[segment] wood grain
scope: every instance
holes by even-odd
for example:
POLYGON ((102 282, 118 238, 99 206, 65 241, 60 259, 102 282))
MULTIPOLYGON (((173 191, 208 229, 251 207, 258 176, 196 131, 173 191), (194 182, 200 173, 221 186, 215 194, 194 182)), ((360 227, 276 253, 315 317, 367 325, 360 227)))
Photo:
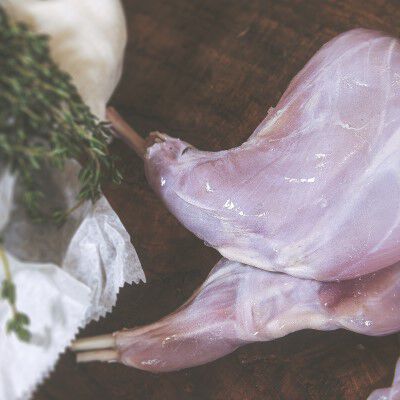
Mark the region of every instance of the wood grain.
MULTIPOLYGON (((203 149, 217 150, 234 146, 243 142, 266 114, 267 109, 275 104, 291 79, 320 46, 338 33, 359 26, 400 34, 400 8, 397 0, 341 0, 337 1, 297 0, 262 1, 251 0, 125 0, 124 4, 129 24, 129 41, 123 78, 112 102, 135 128, 145 133, 156 129, 180 137, 203 149)), ((373 389, 390 384, 399 348, 397 337, 370 338, 342 331, 324 333, 304 330, 274 342, 249 345, 222 359, 207 365, 175 373, 153 375, 114 364, 76 365, 70 352, 63 355, 56 369, 36 393, 36 400, 264 400, 342 399, 363 400, 373 389)), ((215 251, 207 247, 182 227, 166 210, 147 185, 140 160, 120 143, 114 143, 113 150, 120 156, 125 178, 122 186, 106 188, 106 194, 128 231, 143 263, 149 283, 123 289, 116 308, 110 316, 86 328, 80 336, 100 334, 151 322, 178 307, 204 279, 219 257, 215 251)))

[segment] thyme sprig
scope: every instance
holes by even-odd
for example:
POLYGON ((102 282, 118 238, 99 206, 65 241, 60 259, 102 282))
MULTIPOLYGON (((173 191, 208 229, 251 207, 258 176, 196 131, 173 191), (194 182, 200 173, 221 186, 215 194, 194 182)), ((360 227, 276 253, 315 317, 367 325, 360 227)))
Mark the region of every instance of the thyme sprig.
POLYGON ((0 261, 3 265, 5 273, 5 278, 2 283, 0 293, 1 293, 1 297, 9 302, 12 314, 12 318, 7 322, 6 329, 8 333, 14 332, 21 341, 27 342, 31 339, 31 334, 27 327, 30 323, 29 318, 27 315, 18 311, 16 305, 16 290, 15 285, 12 280, 12 278, 9 261, 4 249, 1 238, 0 239, 0 261))
MULTIPOLYGON (((3 165, 8 165, 18 178, 19 183, 23 189, 22 202, 31 218, 38 222, 50 219, 60 224, 75 209, 86 200, 96 201, 101 193, 101 186, 105 181, 120 182, 121 176, 115 165, 115 160, 110 154, 107 146, 111 133, 107 124, 98 120, 82 100, 69 75, 61 70, 51 58, 49 48, 48 37, 34 33, 25 25, 11 21, 0 6, 0 159, 3 165), (44 168, 53 167, 62 169, 68 159, 74 159, 82 163, 82 168, 79 174, 80 189, 76 205, 72 210, 47 210, 45 196, 38 179, 44 168)), ((22 339, 28 337, 24 331, 29 321, 14 309, 14 318, 8 323, 9 330, 17 333, 22 339)), ((15 287, 12 282, 11 275, 7 275, 2 287, 1 297, 8 300, 13 308, 15 304, 15 287)), ((3 266, 7 270, 4 249, 0 248, 0 255, 3 255, 3 266)))

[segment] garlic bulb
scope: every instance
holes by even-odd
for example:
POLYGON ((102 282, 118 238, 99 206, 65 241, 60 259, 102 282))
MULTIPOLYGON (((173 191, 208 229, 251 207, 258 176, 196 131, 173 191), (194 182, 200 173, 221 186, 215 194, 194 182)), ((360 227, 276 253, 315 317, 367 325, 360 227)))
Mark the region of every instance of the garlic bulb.
POLYGON ((123 56, 127 38, 124 14, 119 0, 0 0, 0 5, 4 6, 7 12, 16 20, 27 23, 33 30, 50 36, 50 47, 53 58, 61 68, 72 76, 73 81, 84 101, 91 109, 93 113, 101 119, 105 118, 105 106, 121 76, 123 56))

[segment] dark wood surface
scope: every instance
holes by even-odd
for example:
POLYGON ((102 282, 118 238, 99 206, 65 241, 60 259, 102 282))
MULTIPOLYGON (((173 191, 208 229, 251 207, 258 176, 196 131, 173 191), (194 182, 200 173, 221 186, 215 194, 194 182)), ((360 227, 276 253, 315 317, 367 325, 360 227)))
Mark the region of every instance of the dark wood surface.
MULTIPOLYGON (((360 26, 387 31, 395 35, 400 35, 400 2, 395 0, 343 0, 339 1, 295 0, 280 1, 244 0, 125 0, 125 6, 129 27, 129 41, 123 78, 112 102, 133 126, 145 133, 156 129, 180 137, 203 149, 217 150, 238 145, 245 140, 279 98, 291 79, 322 44, 340 32, 360 26)), ((35 400, 220 400, 298 400, 305 399, 326 400, 335 399, 364 400, 372 389, 390 384, 399 348, 397 337, 369 338, 343 331, 327 332, 302 331, 273 342, 249 345, 222 359, 207 365, 179 372, 154 375, 115 364, 76 365, 72 354, 67 352, 47 381, 38 390, 35 400)), ((202 281, 220 256, 182 227, 166 210, 147 185, 140 160, 119 142, 112 145, 125 171, 125 182, 120 187, 106 187, 106 194, 129 232, 143 264, 149 283, 123 289, 113 313, 98 323, 91 323, 80 336, 106 333, 155 321, 180 305, 202 281)))

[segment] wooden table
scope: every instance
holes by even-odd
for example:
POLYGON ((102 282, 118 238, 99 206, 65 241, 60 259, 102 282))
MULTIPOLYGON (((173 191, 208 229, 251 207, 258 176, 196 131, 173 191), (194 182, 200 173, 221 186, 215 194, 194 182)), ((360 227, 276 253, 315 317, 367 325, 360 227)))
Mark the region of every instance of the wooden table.
MULTIPOLYGON (((395 0, 342 0, 338 1, 298 0, 125 0, 125 6, 129 27, 129 41, 123 78, 112 102, 134 127, 145 133, 155 129, 180 137, 203 149, 218 150, 238 145, 245 140, 279 98, 291 79, 320 46, 340 32, 360 26, 387 31, 395 35, 400 35, 400 3, 395 0)), ((77 365, 71 352, 63 355, 56 369, 35 395, 36 400, 236 400, 365 399, 372 389, 390 384, 399 348, 397 337, 370 338, 342 331, 327 333, 303 331, 273 342, 249 345, 211 364, 179 372, 155 375, 113 364, 77 365)), ((114 143, 114 150, 121 158, 121 165, 125 171, 125 181, 120 187, 106 187, 106 194, 130 234, 143 264, 148 283, 123 289, 113 313, 98 323, 93 323, 82 332, 82 336, 106 333, 154 321, 178 307, 202 281, 220 256, 212 249, 207 247, 182 227, 166 210, 147 185, 140 160, 120 143, 114 143)))

